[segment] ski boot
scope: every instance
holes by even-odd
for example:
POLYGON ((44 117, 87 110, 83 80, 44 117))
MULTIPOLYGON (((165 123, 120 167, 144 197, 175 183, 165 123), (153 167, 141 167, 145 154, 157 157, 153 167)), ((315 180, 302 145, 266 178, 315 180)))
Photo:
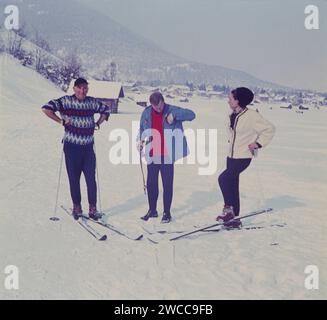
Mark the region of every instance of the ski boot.
POLYGON ((164 211, 163 216, 161 222, 162 223, 170 223, 172 219, 171 214, 169 213, 165 213, 164 211))
POLYGON ((218 215, 219 216, 215 219, 218 221, 224 222, 225 223, 235 218, 235 216, 234 211, 232 206, 229 206, 225 205, 223 209, 223 210, 222 214, 218 215))
POLYGON ((81 205, 75 205, 74 203, 72 213, 74 219, 77 220, 81 217, 83 212, 82 211, 81 205))
POLYGON ((102 218, 102 214, 97 211, 96 206, 94 206, 90 205, 89 208, 89 218, 93 220, 97 221, 102 218))
POLYGON ((157 218, 158 216, 158 215, 157 211, 153 211, 149 210, 148 211, 146 215, 141 217, 142 220, 147 221, 148 221, 149 218, 157 218))

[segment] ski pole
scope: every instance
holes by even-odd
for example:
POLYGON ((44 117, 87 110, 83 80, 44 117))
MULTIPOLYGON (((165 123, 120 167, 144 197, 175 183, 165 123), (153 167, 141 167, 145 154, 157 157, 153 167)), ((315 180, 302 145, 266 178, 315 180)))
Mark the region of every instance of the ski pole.
POLYGON ((64 151, 62 148, 60 164, 59 169, 59 174, 57 186, 56 198, 54 212, 54 216, 49 219, 52 221, 56 221, 61 220, 57 217, 57 213, 58 201, 59 193, 61 181, 61 174, 62 170, 63 158, 64 151))
POLYGON ((97 185, 99 197, 99 205, 100 213, 102 213, 102 209, 101 196, 100 181, 99 178, 98 161, 96 153, 96 147, 94 142, 94 149, 96 160, 96 171, 97 181, 97 185))
POLYGON ((141 171, 142 172, 143 184, 144 193, 146 196, 147 192, 147 187, 145 181, 145 177, 143 168, 142 157, 142 150, 140 147, 139 155, 141 171))

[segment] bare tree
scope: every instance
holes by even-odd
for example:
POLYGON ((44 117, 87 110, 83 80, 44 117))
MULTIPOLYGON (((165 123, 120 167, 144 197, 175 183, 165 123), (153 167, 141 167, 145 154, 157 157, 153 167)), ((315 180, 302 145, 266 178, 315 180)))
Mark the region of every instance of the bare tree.
POLYGON ((110 80, 112 81, 116 81, 117 73, 117 64, 113 61, 112 63, 111 61, 110 68, 110 80))
POLYGON ((198 87, 200 91, 206 91, 206 85, 207 84, 203 83, 198 86, 198 87))
POLYGON ((113 61, 105 68, 103 75, 104 73, 103 79, 106 80, 112 81, 116 81, 117 75, 117 64, 113 61))
POLYGON ((36 45, 34 50, 35 56, 35 69, 39 72, 42 70, 47 59, 48 54, 51 53, 51 49, 49 43, 42 37, 41 36, 38 31, 37 32, 36 30, 34 39, 31 41, 36 45))
POLYGON ((73 52, 69 54, 66 60, 67 66, 70 71, 72 78, 77 78, 80 76, 82 68, 82 64, 80 58, 73 52))
POLYGON ((192 82, 186 81, 186 84, 185 84, 188 88, 189 86, 189 90, 191 91, 194 91, 195 90, 195 86, 192 82))
POLYGON ((27 34, 26 31, 26 25, 24 24, 17 30, 13 29, 7 33, 7 52, 17 58, 21 58, 21 55, 22 57, 24 51, 22 47, 23 43, 25 40, 27 34))
POLYGON ((3 30, 0 26, 0 53, 1 53, 5 51, 5 43, 3 37, 3 30))
POLYGON ((66 80, 64 81, 68 83, 72 80, 70 79, 75 79, 81 76, 82 70, 82 65, 81 61, 75 52, 71 52, 64 57, 64 65, 61 71, 62 77, 66 80))

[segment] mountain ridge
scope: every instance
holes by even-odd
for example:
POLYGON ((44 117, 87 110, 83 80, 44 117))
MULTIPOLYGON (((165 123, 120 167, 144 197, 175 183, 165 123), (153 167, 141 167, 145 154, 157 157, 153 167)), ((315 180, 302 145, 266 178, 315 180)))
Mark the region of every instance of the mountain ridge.
POLYGON ((79 55, 90 76, 96 76, 102 73, 111 62, 115 61, 118 66, 118 77, 123 80, 158 81, 165 83, 184 83, 188 81, 196 84, 207 83, 234 86, 266 87, 278 89, 287 89, 287 87, 259 79, 246 72, 215 65, 209 65, 192 61, 179 57, 160 47, 153 42, 135 33, 107 16, 80 3, 73 0, 66 1, 62 0, 53 1, 49 0, 32 0, 27 2, 22 0, 6 1, 11 4, 15 4, 19 7, 21 17, 31 32, 37 32, 49 42, 56 55, 66 51, 74 51, 79 55))

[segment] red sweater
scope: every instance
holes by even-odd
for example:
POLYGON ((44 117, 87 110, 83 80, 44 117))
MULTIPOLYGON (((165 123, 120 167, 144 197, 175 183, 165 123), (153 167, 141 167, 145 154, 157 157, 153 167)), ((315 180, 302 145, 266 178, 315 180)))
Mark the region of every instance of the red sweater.
POLYGON ((160 138, 157 133, 153 134, 152 149, 150 153, 150 156, 163 156, 166 154, 165 151, 164 137, 163 118, 163 112, 159 113, 155 112, 157 111, 152 110, 152 129, 153 129, 157 130, 160 134, 160 138))

